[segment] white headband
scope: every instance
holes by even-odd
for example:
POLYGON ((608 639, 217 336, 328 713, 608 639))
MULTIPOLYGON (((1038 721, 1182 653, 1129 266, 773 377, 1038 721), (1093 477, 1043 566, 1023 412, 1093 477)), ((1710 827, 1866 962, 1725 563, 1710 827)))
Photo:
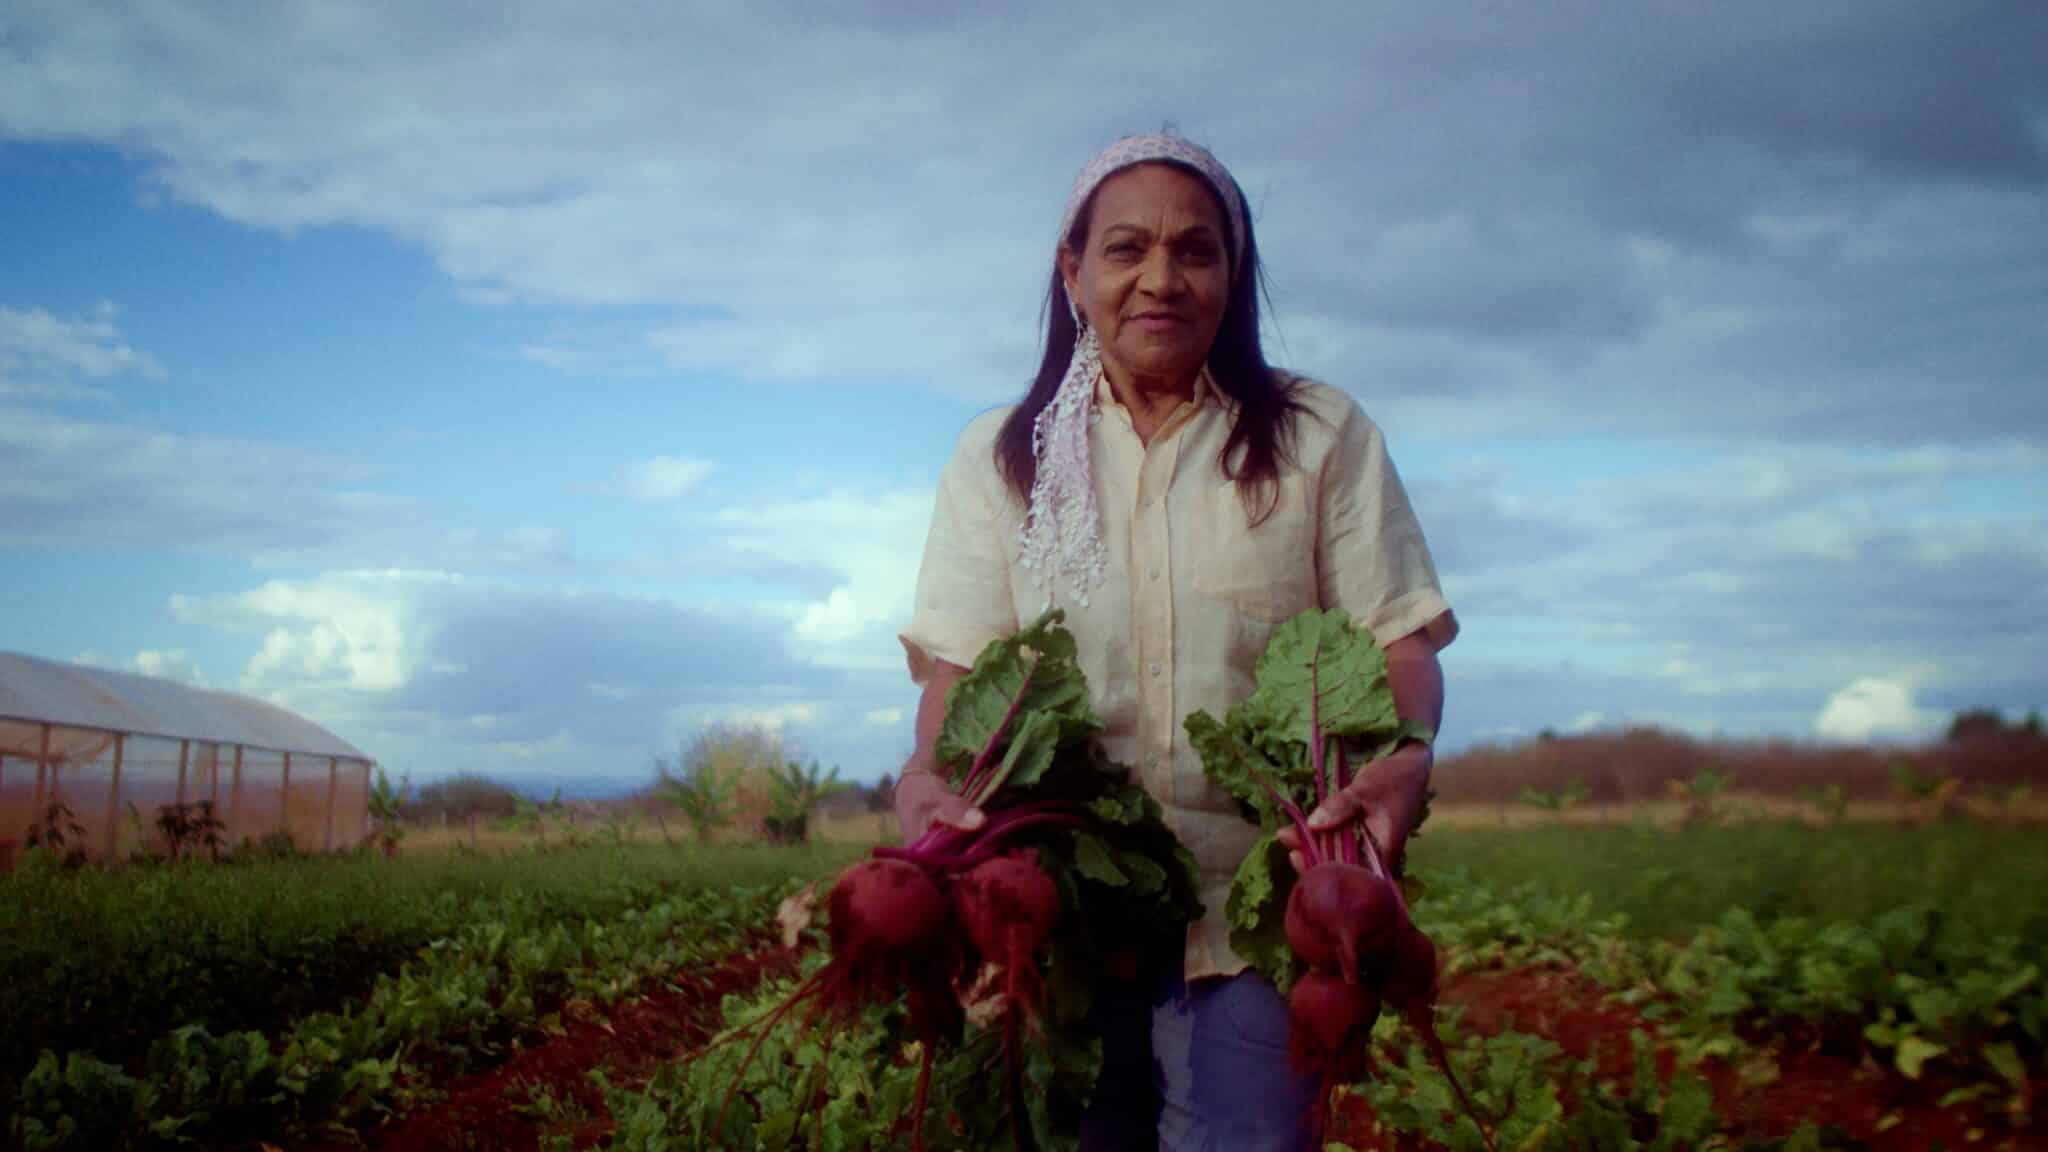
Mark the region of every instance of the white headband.
POLYGON ((1210 184, 1222 202, 1231 225, 1232 269, 1233 276, 1241 265, 1246 231, 1244 208, 1235 183, 1227 171, 1206 149, 1174 135, 1131 136, 1118 140, 1092 159, 1073 185, 1060 227, 1057 243, 1065 246, 1082 206, 1107 177, 1127 167, 1146 162, 1172 161, 1194 168, 1210 184))
MULTIPOLYGON (((1087 431, 1096 418, 1094 395, 1101 372, 1099 343, 1096 333, 1082 322, 1066 374, 1054 397, 1035 417, 1032 444, 1035 472, 1028 513, 1020 535, 1020 564, 1034 571, 1051 607, 1053 571, 1064 571, 1071 580, 1076 603, 1087 606, 1090 592, 1104 581, 1106 556, 1101 537, 1101 522, 1093 487, 1087 431)), ((1117 141, 1091 160, 1074 183, 1055 245, 1063 248, 1081 209, 1098 186, 1112 174, 1133 165, 1153 161, 1173 161, 1198 171, 1217 193, 1231 222, 1232 277, 1241 269, 1247 229, 1242 200, 1230 175, 1208 151, 1177 136, 1132 136, 1117 141)), ((1079 322, 1079 306, 1070 301, 1079 322)))

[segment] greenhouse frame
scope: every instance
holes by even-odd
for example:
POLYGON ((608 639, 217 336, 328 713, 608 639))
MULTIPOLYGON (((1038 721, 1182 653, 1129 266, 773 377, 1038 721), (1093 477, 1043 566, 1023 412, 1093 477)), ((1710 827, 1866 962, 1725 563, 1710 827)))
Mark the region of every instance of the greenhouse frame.
POLYGON ((124 852, 173 850, 168 813, 212 814, 223 849, 258 840, 307 852, 353 849, 370 835, 369 799, 375 762, 359 749, 295 712, 248 697, 127 672, 0 652, 0 847, 55 836, 97 859, 121 860, 124 852))

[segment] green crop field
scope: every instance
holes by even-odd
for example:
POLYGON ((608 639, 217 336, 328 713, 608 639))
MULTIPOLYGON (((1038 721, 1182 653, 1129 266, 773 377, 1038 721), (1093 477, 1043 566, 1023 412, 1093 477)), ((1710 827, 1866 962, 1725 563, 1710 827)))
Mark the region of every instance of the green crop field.
MULTIPOLYGON (((320 1148, 446 1146, 646 1149, 910 1147, 900 1122, 916 1077, 892 1012, 869 1012, 828 1046, 817 1029, 778 1028, 741 1075, 742 1044, 703 1049, 709 1031, 757 1016, 822 956, 816 924, 802 959, 775 963, 774 905, 803 881, 828 874, 860 850, 858 843, 789 848, 625 842, 496 854, 467 852, 71 870, 32 857, 0 884, 0 1015, 7 1144, 18 1149, 320 1148), (732 1114, 715 1140, 710 1128, 734 1085, 732 1114)), ((1958 821, 1918 827, 1754 823, 1681 827, 1610 826, 1430 827, 1414 843, 1418 921, 1439 944, 1445 973, 1440 1025, 1498 1149, 2043 1147, 2036 1110, 2047 1032, 2048 848, 2029 830, 1958 821)), ((1372 1073, 1338 1095, 1333 1148, 1484 1148, 1403 1026, 1384 1018, 1375 1033, 1372 1073)), ((992 1104, 974 1068, 954 1063, 934 1075, 926 1147, 957 1147, 948 1118, 992 1104)))

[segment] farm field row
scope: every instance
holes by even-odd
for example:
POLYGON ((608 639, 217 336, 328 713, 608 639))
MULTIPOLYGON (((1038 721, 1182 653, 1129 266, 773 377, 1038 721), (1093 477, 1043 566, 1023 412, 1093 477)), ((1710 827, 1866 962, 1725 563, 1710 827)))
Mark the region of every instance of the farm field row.
MULTIPOLYGON (((909 1147, 895 1124, 915 1080, 898 1021, 876 1012, 827 1048, 816 1029, 770 1038, 743 1079, 728 1128, 711 1140, 707 1112, 734 1081, 744 1044, 699 1052, 710 1029, 760 1013, 819 953, 785 954, 767 934, 774 902, 798 879, 828 873, 857 847, 692 849, 618 843, 540 853, 301 861, 102 872, 27 869, 0 886, 10 921, 31 926, 0 946, 0 1001, 28 1024, 6 1031, 19 1069, 6 1079, 9 1145, 19 1148, 298 1147, 473 1148, 909 1147)), ((1470 828, 1432 824, 1413 844, 1424 889, 1415 911, 1445 955, 1444 1032, 1501 1148, 1890 1148, 2043 1147, 2043 1132, 2023 1126, 2040 1093, 2048 1004, 2040 967, 2048 932, 2048 851, 2023 831, 1959 824, 1932 827, 1470 828)), ((1375 1036, 1375 1074, 1341 1094, 1332 1138, 1362 1150, 1481 1147, 1401 1028, 1383 1020, 1375 1036)), ((969 1063, 939 1069, 929 1147, 960 1147, 945 1101, 991 1099, 971 1045, 969 1063)))
POLYGON ((419 1102, 430 1083, 491 1062, 564 1029, 564 1014, 592 1010, 696 973, 751 945, 791 883, 827 870, 848 855, 843 849, 670 849, 602 846, 552 853, 399 862, 363 857, 101 871, 28 866, 0 886, 12 930, 0 947, 0 1013, 5 1013, 7 1077, 0 1085, 10 1146, 24 1148, 256 1147, 255 1141, 301 1142, 315 1132, 348 1130, 419 1102))
MULTIPOLYGON (((1572 840, 1502 833, 1483 843, 1441 834, 1425 862, 1417 919, 1444 949, 1443 1031, 1498 1149, 1818 1149, 2041 1148, 2048 1137, 2036 1120, 2048 1007, 2040 966, 2043 924, 2038 916, 1997 923, 2028 897, 2001 880, 2040 867, 2039 848, 2016 837, 1979 844, 1970 829, 1859 830, 1838 843, 1790 829, 1740 828, 1675 838, 1575 832, 1572 840), (1652 899, 1656 885, 1629 878, 1642 867, 1682 868, 1700 874, 1680 908, 1723 904, 1683 929, 1667 915, 1637 923, 1619 909, 1652 899), (1874 849, 1913 862, 1842 887, 1814 875, 1874 849), (1861 884, 1893 882, 1900 899, 1881 908, 1866 903, 1861 884), (1751 909, 1739 895, 1759 887, 1772 894, 1751 909)), ((616 1129, 606 1140, 560 1146, 641 1149, 910 1147, 903 1124, 917 1075, 899 1012, 872 1012, 833 1039, 810 1027, 778 1027, 749 1062, 738 1044, 663 1068, 636 1092, 612 1084, 603 1104, 616 1129)), ((1374 1032, 1372 1074, 1341 1092, 1329 1134, 1332 1149, 1480 1149, 1486 1145, 1403 1025, 1384 1017, 1374 1032)), ((933 1074, 924 1145, 963 1149, 1009 1129, 992 1035, 971 1039, 933 1074)), ((794 976, 725 1002, 728 1027, 759 1019, 796 984, 794 976)))

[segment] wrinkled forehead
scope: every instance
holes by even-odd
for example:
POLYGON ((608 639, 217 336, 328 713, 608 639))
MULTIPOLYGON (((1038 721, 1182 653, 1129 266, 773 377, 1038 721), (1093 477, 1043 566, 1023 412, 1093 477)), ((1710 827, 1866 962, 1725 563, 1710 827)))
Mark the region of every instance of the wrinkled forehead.
POLYGON ((1200 176, 1168 162, 1147 162, 1120 170, 1102 181, 1083 210, 1091 236, 1099 236, 1118 225, 1138 228, 1144 232, 1177 235, 1199 230, 1211 231, 1220 245, 1228 234, 1219 198, 1200 176))

